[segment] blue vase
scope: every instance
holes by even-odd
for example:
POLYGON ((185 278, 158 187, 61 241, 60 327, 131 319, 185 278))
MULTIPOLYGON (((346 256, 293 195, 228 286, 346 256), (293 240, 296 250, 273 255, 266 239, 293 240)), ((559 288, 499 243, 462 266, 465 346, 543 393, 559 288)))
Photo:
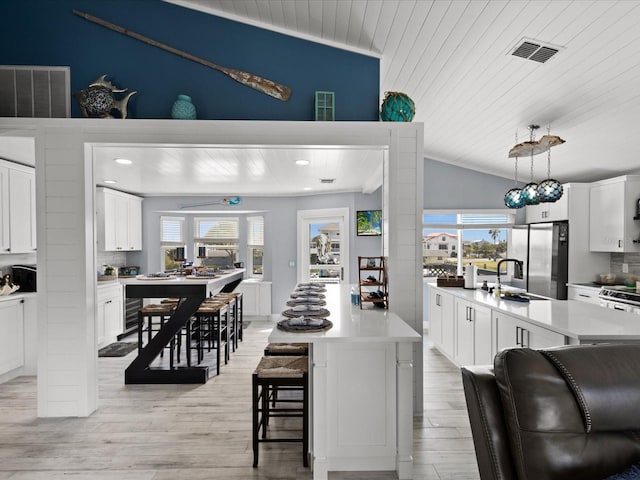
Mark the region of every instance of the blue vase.
POLYGON ((190 97, 186 95, 178 95, 178 99, 174 102, 171 111, 171 115, 173 119, 180 119, 191 120, 196 119, 196 109, 192 102, 190 97))

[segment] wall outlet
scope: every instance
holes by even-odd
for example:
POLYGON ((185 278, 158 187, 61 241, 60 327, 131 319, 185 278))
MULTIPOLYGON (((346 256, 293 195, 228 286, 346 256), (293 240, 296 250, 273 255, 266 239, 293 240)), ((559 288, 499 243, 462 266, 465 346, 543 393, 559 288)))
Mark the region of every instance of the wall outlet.
POLYGON ((623 273, 627 273, 629 272, 629 268, 628 263, 622 263, 622 271, 623 273))

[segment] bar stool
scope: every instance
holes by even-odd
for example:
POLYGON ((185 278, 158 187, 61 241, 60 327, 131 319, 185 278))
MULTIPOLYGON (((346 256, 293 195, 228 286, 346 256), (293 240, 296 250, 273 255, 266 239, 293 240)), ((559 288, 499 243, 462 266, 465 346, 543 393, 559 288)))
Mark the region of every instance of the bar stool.
MULTIPOLYGON (((148 304, 138 311, 138 352, 142 351, 143 343, 143 334, 146 329, 147 333, 147 343, 149 343, 153 337, 154 333, 159 331, 164 325, 166 319, 172 315, 176 307, 171 304, 148 304), (156 328, 154 328, 154 319, 157 318, 156 328), (145 318, 146 320, 146 327, 145 326, 145 318)), ((170 342, 165 348, 169 348, 170 352, 170 368, 173 368, 174 362, 175 337, 173 337, 170 342)), ((160 356, 163 357, 164 349, 160 352, 160 356)))
MULTIPOLYGON (((228 321, 228 311, 227 304, 223 302, 217 302, 206 300, 200 305, 195 314, 201 330, 201 339, 207 343, 208 351, 210 351, 213 347, 216 351, 216 365, 217 375, 220 375, 221 353, 221 347, 224 342, 224 361, 227 365, 229 358, 228 342, 226 340, 228 321)), ((201 345, 201 350, 197 351, 201 362, 203 354, 201 345)))
POLYGON ((280 356, 308 356, 309 344, 307 343, 269 343, 264 350, 264 356, 271 356, 275 355, 280 356))
POLYGON ((238 303, 234 294, 219 292, 208 300, 214 300, 225 302, 228 306, 229 318, 227 335, 230 343, 232 352, 235 352, 236 348, 238 345, 238 303))
POLYGON ((308 397, 308 357, 302 356, 268 356, 262 358, 252 376, 253 443, 254 460, 253 467, 258 467, 259 443, 274 442, 302 442, 303 465, 308 468, 308 447, 309 439, 308 410, 309 406, 308 397), (302 417, 302 437, 267 438, 267 427, 270 419, 274 417, 302 417), (279 400, 279 402, 302 402, 302 407, 275 407, 270 405, 269 398, 272 388, 295 387, 302 389, 302 400, 296 399, 279 400))

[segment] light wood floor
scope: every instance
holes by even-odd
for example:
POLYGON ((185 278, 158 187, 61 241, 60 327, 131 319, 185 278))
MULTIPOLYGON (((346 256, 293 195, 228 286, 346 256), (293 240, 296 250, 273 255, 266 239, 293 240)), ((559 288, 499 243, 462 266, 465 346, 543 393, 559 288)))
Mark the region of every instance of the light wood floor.
MULTIPOLYGON (((99 410, 87 418, 42 419, 36 417, 36 389, 34 377, 22 377, 0 385, 0 480, 180 480, 249 479, 272 480, 312 480, 311 471, 302 467, 300 444, 262 444, 260 448, 260 467, 252 468, 250 380, 273 324, 252 319, 242 343, 220 375, 203 385, 123 385, 123 371, 136 353, 122 358, 99 358, 99 410)), ((426 343, 424 367, 424 416, 414 419, 414 479, 438 479, 479 480, 459 371, 426 343)), ((330 473, 330 480, 389 480, 397 478, 394 473, 330 473)))

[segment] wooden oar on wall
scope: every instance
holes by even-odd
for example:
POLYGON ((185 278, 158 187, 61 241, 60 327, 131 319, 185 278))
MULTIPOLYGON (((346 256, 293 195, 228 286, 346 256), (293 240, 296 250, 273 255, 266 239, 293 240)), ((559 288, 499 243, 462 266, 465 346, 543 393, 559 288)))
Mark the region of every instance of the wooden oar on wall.
POLYGON ((238 82, 282 101, 287 101, 290 97, 291 93, 291 89, 286 86, 247 72, 218 65, 145 36, 84 12, 73 9, 73 13, 87 20, 153 46, 221 72, 238 82))

